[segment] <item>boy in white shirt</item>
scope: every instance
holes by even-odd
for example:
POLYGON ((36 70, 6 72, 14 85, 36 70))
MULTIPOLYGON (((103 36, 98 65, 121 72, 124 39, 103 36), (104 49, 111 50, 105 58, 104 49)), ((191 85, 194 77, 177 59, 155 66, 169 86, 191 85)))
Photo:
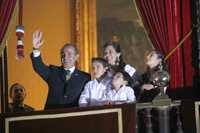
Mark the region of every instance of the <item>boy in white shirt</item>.
POLYGON ((111 83, 111 77, 107 76, 107 72, 108 66, 107 61, 105 59, 101 58, 97 57, 99 58, 93 58, 92 61, 92 74, 94 78, 94 80, 89 81, 85 86, 83 91, 79 99, 79 106, 83 107, 84 106, 101 105, 103 104, 103 102, 105 94, 105 90, 110 87, 111 83))
POLYGON ((130 86, 129 88, 128 84, 130 80, 130 78, 129 74, 124 71, 118 71, 118 73, 117 71, 113 77, 112 82, 112 86, 111 88, 106 90, 106 100, 108 100, 107 104, 114 104, 127 103, 134 102, 136 99, 134 92, 134 91, 130 86))

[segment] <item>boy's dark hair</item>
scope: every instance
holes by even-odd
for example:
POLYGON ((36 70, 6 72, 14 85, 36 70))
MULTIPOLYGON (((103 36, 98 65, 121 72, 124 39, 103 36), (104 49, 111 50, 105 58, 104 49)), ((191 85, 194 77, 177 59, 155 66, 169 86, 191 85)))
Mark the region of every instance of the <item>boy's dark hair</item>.
POLYGON ((92 63, 97 62, 101 63, 103 66, 104 67, 108 67, 108 65, 107 61, 103 58, 99 57, 94 57, 96 58, 92 58, 92 63))
POLYGON ((129 81, 131 78, 127 72, 123 71, 119 71, 116 73, 120 73, 124 76, 123 77, 124 80, 129 82, 129 81))

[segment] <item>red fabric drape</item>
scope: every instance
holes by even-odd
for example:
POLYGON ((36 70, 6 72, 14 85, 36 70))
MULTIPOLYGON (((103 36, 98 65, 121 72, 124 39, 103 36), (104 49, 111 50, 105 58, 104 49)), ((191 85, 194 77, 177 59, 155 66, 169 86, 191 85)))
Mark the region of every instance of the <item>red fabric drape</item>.
POLYGON ((1 0, 0 7, 0 43, 1 43, 5 35, 7 28, 13 12, 14 8, 16 4, 16 0, 1 0))
MULTIPOLYGON (((192 60, 191 56, 192 54, 192 43, 191 39, 187 39, 184 44, 184 46, 183 44, 184 49, 185 69, 186 70, 185 73, 186 80, 185 85, 187 86, 191 86, 192 82, 192 76, 194 75, 194 71, 191 64, 192 60)), ((191 25, 190 8, 190 2, 191 4, 190 0, 185 0, 187 1, 184 1, 182 10, 184 11, 183 24, 183 35, 187 34, 187 33, 191 28, 190 24, 191 25)))
MULTIPOLYGON (((178 44, 183 38, 190 30, 191 21, 190 16, 190 0, 183 0, 185 1, 179 0, 136 0, 136 3, 140 12, 144 25, 151 40, 155 48, 160 51, 166 55, 174 48, 178 45, 178 44)), ((174 89, 185 86, 192 86, 192 75, 191 52, 191 39, 189 36, 186 40, 182 46, 175 51, 167 61, 170 75, 171 76, 170 85, 170 89, 174 89)))

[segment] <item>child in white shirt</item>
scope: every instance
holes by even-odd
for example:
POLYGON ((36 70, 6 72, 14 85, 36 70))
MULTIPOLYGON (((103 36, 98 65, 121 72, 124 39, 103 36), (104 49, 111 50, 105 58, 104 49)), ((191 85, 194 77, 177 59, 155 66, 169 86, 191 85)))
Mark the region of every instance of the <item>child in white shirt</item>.
POLYGON ((85 86, 83 92, 81 94, 79 101, 79 106, 87 106, 98 105, 102 105, 103 103, 103 99, 105 95, 105 91, 111 84, 111 77, 107 76, 107 73, 108 65, 106 60, 102 58, 93 58, 92 61, 92 74, 94 78, 94 80, 89 81, 85 86))
POLYGON ((134 91, 131 87, 127 86, 130 79, 130 78, 129 74, 124 71, 118 71, 118 73, 117 71, 113 77, 112 82, 112 86, 111 88, 106 90, 106 100, 108 100, 107 104, 111 104, 126 103, 134 102, 136 100, 135 96, 134 91))

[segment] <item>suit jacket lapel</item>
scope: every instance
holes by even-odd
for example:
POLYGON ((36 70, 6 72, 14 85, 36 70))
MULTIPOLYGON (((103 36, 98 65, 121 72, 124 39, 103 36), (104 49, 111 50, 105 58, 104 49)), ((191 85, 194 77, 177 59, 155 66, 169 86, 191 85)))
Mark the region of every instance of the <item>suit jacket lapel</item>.
POLYGON ((75 69, 71 76, 71 78, 75 78, 75 77, 79 76, 78 70, 76 69, 75 69))
POLYGON ((59 76, 63 82, 66 82, 65 71, 65 70, 61 65, 60 70, 59 76))
POLYGON ((70 80, 69 78, 68 86, 70 86, 70 88, 74 88, 77 84, 80 84, 78 83, 79 79, 78 81, 79 75, 79 73, 77 69, 75 69, 75 70, 72 74, 70 80))

